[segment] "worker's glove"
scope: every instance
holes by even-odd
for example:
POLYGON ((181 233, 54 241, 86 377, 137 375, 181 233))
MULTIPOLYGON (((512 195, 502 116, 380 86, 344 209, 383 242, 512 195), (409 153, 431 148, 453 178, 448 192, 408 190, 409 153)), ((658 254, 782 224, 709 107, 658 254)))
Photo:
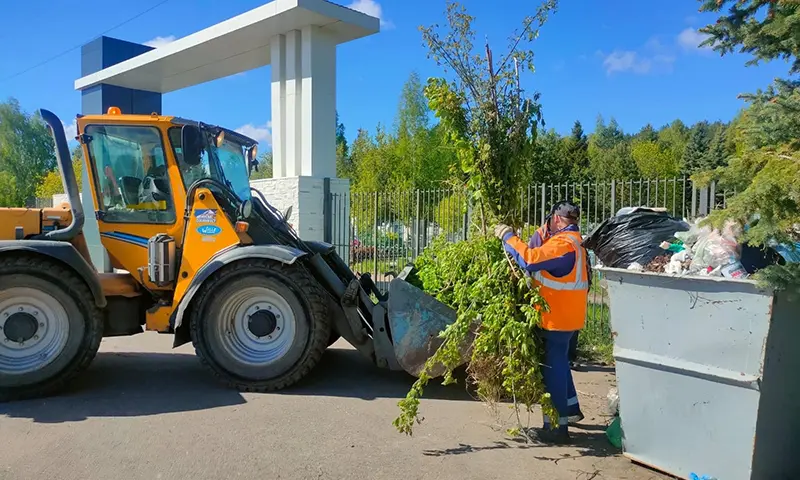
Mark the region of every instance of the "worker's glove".
POLYGON ((504 239, 505 235, 509 233, 513 233, 513 229, 509 226, 504 224, 498 224, 494 229, 495 236, 502 240, 504 239))

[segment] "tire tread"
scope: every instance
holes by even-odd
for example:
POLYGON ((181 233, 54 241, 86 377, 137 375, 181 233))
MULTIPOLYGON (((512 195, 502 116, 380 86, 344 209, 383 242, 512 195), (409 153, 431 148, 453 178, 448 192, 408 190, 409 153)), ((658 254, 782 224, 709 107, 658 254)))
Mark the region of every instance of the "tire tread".
POLYGON ((0 402, 21 400, 46 396, 57 392, 88 367, 96 356, 103 336, 104 323, 102 310, 95 303, 93 294, 85 282, 76 272, 57 261, 34 255, 11 256, 0 257, 0 275, 17 274, 24 274, 47 280, 73 298, 86 317, 87 328, 82 345, 75 358, 61 373, 50 379, 30 386, 9 388, 0 390, 0 402))
POLYGON ((301 266, 297 264, 288 265, 274 261, 259 259, 240 260, 223 268, 206 281, 193 304, 191 311, 190 328, 192 343, 201 362, 208 369, 220 380, 228 386, 243 392, 254 392, 261 393, 280 390, 290 386, 304 378, 319 362, 328 345, 331 328, 327 307, 327 293, 311 275, 301 266), (273 272, 291 281, 300 301, 307 309, 310 324, 311 336, 303 356, 290 370, 275 378, 263 381, 249 382, 231 374, 216 364, 212 359, 202 339, 201 323, 200 319, 209 300, 213 301, 214 293, 223 284, 234 279, 236 276, 257 269, 267 272, 273 272))

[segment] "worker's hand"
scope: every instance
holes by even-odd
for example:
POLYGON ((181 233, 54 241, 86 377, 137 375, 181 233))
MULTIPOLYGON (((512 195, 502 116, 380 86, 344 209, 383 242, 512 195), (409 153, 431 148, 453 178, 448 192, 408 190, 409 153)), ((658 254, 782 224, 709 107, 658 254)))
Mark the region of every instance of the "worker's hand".
POLYGON ((509 233, 513 233, 513 229, 509 226, 504 224, 498 224, 494 229, 495 236, 502 240, 505 236, 505 235, 509 233))

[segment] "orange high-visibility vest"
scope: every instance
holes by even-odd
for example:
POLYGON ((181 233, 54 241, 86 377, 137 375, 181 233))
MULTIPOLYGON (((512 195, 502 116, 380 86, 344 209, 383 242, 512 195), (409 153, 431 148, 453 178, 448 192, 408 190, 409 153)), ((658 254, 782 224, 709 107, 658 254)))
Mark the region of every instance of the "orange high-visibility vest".
POLYGON ((555 277, 544 271, 538 271, 531 274, 534 283, 540 287, 540 293, 549 306, 549 311, 542 311, 542 328, 546 330, 563 331, 573 331, 584 328, 587 311, 588 293, 587 258, 580 233, 571 231, 555 234, 545 240, 550 248, 554 247, 565 254, 571 251, 575 251, 575 261, 572 271, 564 277, 555 277))

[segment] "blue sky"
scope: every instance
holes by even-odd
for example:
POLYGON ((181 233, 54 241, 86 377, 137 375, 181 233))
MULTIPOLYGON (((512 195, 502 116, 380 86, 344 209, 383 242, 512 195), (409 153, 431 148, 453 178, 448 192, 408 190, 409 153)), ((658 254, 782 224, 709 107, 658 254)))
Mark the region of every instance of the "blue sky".
MULTIPOLYGON (((559 11, 548 21, 535 44, 537 72, 524 78, 523 87, 541 92, 546 125, 566 134, 577 118, 590 131, 598 114, 616 118, 624 130, 634 132, 649 121, 657 127, 678 118, 690 124, 702 119, 729 120, 744 105, 735 96, 765 86, 775 77, 784 76, 788 67, 781 62, 755 67, 744 67, 747 58, 736 54, 722 58, 716 53, 696 48, 701 36, 695 30, 715 19, 698 13, 698 0, 561 0, 559 11)), ((72 47, 77 47, 120 23, 157 4, 163 0, 83 0, 78 3, 61 0, 28 0, 5 5, 0 39, 6 47, 0 67, 0 98, 16 97, 27 111, 43 107, 57 112, 68 125, 80 109, 80 94, 72 88, 81 66, 79 48, 22 75, 9 77, 72 47)), ((444 0, 336 0, 382 19, 382 33, 339 46, 337 73, 337 108, 351 140, 359 127, 373 130, 378 122, 391 125, 402 85, 413 69, 424 79, 441 73, 427 57, 417 26, 443 22, 444 0)), ((241 129, 268 144, 270 115, 269 66, 253 71, 164 95, 163 112, 241 129)), ((171 0, 106 35, 136 42, 161 42, 184 36, 261 5, 266 0, 171 0)), ((486 36, 498 50, 506 45, 506 38, 536 2, 517 0, 466 0, 462 2, 475 17, 479 38, 486 36)))

